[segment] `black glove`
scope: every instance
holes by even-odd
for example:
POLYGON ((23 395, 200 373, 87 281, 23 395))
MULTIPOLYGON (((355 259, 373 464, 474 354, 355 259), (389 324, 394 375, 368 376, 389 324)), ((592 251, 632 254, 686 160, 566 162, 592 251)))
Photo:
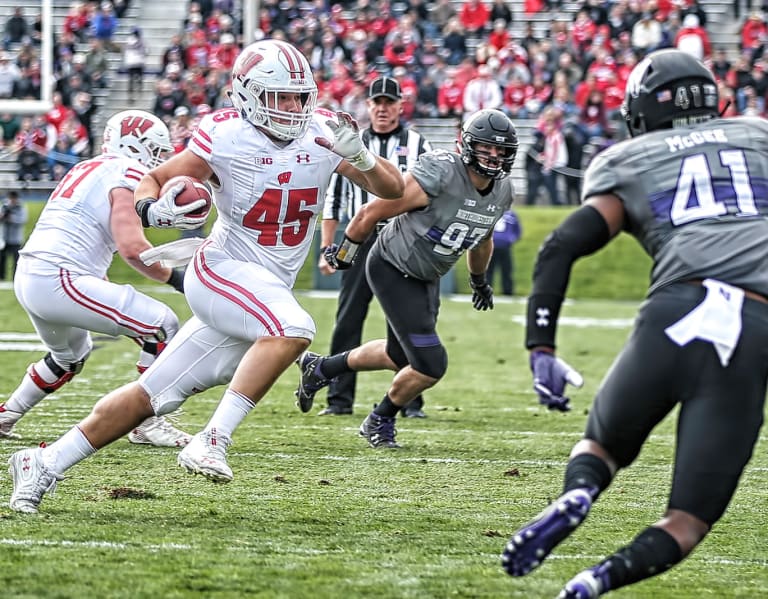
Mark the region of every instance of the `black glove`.
POLYGON ((485 311, 494 307, 493 300, 493 288, 488 284, 485 273, 482 274, 470 274, 470 285, 473 290, 472 302, 475 309, 485 311))
POLYGON ((184 292, 184 285, 185 269, 176 268, 171 270, 171 274, 167 282, 167 284, 171 285, 175 290, 183 294, 184 292))
POLYGON ((327 247, 323 251, 326 262, 332 267, 337 270, 342 270, 349 269, 354 263, 355 257, 361 244, 354 241, 345 235, 342 243, 338 245, 334 243, 327 247))

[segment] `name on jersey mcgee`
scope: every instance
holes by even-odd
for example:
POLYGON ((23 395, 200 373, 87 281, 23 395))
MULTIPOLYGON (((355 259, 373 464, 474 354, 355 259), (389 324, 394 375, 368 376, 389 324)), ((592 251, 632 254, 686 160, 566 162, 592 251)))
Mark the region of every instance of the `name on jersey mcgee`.
POLYGON ((669 151, 673 153, 684 149, 708 143, 727 143, 728 139, 723 129, 719 129, 706 130, 693 132, 689 135, 676 135, 664 138, 669 147, 669 151))

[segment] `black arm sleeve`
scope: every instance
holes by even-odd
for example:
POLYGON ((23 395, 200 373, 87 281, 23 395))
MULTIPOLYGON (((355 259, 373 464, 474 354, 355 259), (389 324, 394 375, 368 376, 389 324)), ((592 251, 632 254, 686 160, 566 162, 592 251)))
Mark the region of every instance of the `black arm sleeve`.
POLYGON ((526 333, 526 348, 541 346, 555 347, 556 328, 560 310, 568 284, 573 263, 579 258, 591 254, 605 246, 611 239, 608 224, 599 212, 591 206, 583 206, 567 217, 544 241, 539 251, 533 273, 533 288, 528 301, 526 333))

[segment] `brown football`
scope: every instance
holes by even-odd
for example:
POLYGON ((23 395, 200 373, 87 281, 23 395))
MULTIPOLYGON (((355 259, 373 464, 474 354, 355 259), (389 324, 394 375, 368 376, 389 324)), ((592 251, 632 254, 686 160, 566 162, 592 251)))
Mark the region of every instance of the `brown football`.
POLYGON ((175 198, 175 204, 178 206, 183 206, 200 199, 206 200, 206 204, 199 209, 187 214, 194 217, 207 216, 210 211, 212 203, 212 198, 210 189, 207 184, 196 178, 184 175, 180 175, 172 178, 163 185, 160 191, 161 196, 179 183, 184 183, 185 187, 175 198))

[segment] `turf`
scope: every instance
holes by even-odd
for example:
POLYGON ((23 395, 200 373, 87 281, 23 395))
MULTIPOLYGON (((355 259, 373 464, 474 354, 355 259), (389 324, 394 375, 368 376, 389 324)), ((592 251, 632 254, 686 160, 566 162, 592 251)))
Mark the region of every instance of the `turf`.
MULTIPOLYGON (((581 433, 592 394, 629 330, 636 303, 575 301, 564 306, 559 352, 585 374, 586 387, 571 394, 575 410, 567 414, 546 412, 534 399, 522 338, 522 301, 499 302, 493 312, 476 313, 465 296, 443 301, 439 330, 449 353, 449 371, 439 385, 426 393, 428 419, 398 421, 399 451, 369 449, 356 433, 361 420, 387 388, 388 373, 361 373, 355 416, 322 418, 298 412, 293 397, 298 369, 291 369, 237 431, 229 455, 236 480, 225 486, 187 475, 175 462, 175 450, 133 446, 123 439, 70 470, 54 496, 47 496, 37 517, 12 513, 7 506, 11 483, 3 468, 0 477, 0 596, 4 598, 132 597, 397 598, 555 597, 569 577, 625 544, 663 512, 671 471, 669 463, 674 450, 674 420, 668 418, 654 433, 635 465, 619 475, 580 529, 537 571, 521 580, 508 577, 499 566, 499 554, 509 535, 559 493, 568 452, 581 433)), ((662 576, 611 594, 618 598, 765 597, 768 587, 765 515, 766 445, 762 438, 728 512, 701 547, 684 563, 662 576)), ((56 438, 87 413, 100 395, 135 377, 136 346, 125 339, 97 338, 96 348, 83 373, 39 406, 17 426, 24 439, 0 442, 0 460, 19 448, 56 438)), ((42 352, 4 351, 0 355, 0 399, 10 394, 27 366, 42 352)), ((327 349, 335 306, 334 299, 299 296, 318 324, 315 350, 327 349)), ((193 432, 203 427, 223 391, 217 388, 188 400, 182 419, 183 427, 193 432)), ((8 333, 33 331, 9 289, 0 290, 0 327, 8 333)), ((150 289, 151 294, 170 303, 183 319, 190 314, 180 295, 150 289)), ((383 332, 382 316, 375 308, 366 328, 366 339, 383 332)))

